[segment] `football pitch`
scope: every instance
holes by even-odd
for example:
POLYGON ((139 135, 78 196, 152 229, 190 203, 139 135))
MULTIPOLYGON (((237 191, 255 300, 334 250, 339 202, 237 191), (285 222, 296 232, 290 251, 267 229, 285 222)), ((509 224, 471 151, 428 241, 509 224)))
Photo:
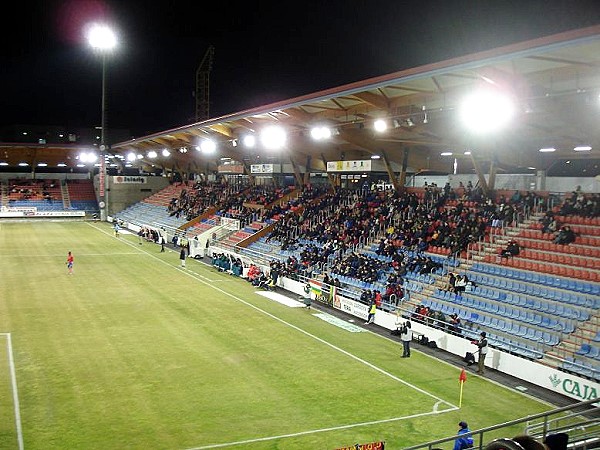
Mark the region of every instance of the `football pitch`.
MULTIPOLYGON (((290 307, 263 296, 246 281, 219 272, 205 263, 188 258, 186 269, 181 269, 177 251, 160 252, 160 246, 146 242, 139 244, 138 236, 123 234, 117 239, 108 225, 100 222, 0 222, 0 448, 5 449, 291 449, 330 449, 360 443, 386 441, 386 449, 397 449, 456 434, 458 422, 465 419, 473 430, 551 409, 548 405, 470 374, 465 385, 463 403, 459 410, 459 369, 414 350, 411 358, 402 359, 400 344, 365 330, 350 330, 318 317, 319 311, 290 307), (68 250, 75 256, 74 273, 69 276, 65 262, 68 250)), ((514 435, 524 431, 518 428, 509 431, 514 435)))

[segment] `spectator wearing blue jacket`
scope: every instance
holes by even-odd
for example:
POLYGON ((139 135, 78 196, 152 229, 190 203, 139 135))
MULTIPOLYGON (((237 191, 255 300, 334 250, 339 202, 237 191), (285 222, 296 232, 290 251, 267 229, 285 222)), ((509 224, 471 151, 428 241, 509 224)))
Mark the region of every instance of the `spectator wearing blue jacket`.
POLYGON ((456 438, 455 443, 453 450, 461 450, 469 448, 472 448, 474 443, 467 423, 462 420, 459 424, 459 429, 457 433, 458 437, 456 438))

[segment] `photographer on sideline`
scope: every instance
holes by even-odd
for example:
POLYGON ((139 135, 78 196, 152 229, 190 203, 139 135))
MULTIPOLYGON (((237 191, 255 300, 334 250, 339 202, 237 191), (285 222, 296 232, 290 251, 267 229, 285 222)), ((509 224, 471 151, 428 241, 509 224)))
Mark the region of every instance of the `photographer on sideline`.
POLYGON ((412 340, 413 335, 412 337, 411 323, 407 320, 401 329, 400 338, 402 342, 403 346, 403 353, 402 358, 410 357, 410 344, 412 340))

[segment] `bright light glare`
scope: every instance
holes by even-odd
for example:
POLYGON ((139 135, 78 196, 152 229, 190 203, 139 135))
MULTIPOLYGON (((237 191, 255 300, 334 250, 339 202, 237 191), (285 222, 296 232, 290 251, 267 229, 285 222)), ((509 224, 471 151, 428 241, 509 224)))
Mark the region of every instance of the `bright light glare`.
POLYGON ((170 151, 167 149, 163 149, 162 151, 162 155, 163 157, 167 157, 170 156, 170 151))
POLYGON ((134 161, 136 160, 136 156, 135 153, 132 152, 127 155, 127 161, 134 161))
POLYGON ((313 127, 311 130, 311 135, 313 139, 318 140, 326 139, 330 138, 332 133, 331 131, 328 127, 324 126, 316 126, 318 127, 313 127))
POLYGON ((500 129, 509 122, 514 113, 514 105, 508 97, 497 92, 486 91, 472 94, 463 101, 459 111, 460 117, 465 125, 475 133, 485 133, 494 131, 500 129))
POLYGON ((586 146, 578 146, 574 147, 574 151, 591 151, 592 149, 592 147, 590 146, 584 145, 586 146))
POLYGON ((149 151, 147 155, 149 157, 147 158, 153 159, 157 157, 157 155, 156 151, 149 151))
POLYGON ((442 156, 451 156, 454 154, 451 152, 443 152, 439 154, 442 156))
POLYGON ((539 152, 544 152, 542 153, 551 152, 555 152, 556 150, 556 149, 552 147, 547 147, 549 148, 543 148, 539 149, 539 152))
POLYGON ((282 148, 285 144, 286 140, 286 134, 283 128, 276 126, 269 126, 262 130, 261 135, 261 142, 265 148, 270 150, 274 150, 282 148))
POLYGON ((384 120, 380 119, 379 119, 374 122, 374 129, 378 132, 382 132, 386 130, 387 128, 387 124, 384 120))
POLYGON ((246 135, 243 139, 243 143, 245 147, 252 148, 254 147, 256 143, 256 139, 255 136, 251 135, 246 135))
POLYGON ((214 153, 216 150, 216 144, 213 140, 206 139, 201 142, 200 148, 203 153, 214 153))
POLYGON ((87 38, 89 43, 91 47, 104 51, 111 50, 115 48, 117 44, 117 39, 116 35, 113 30, 109 27, 105 25, 97 24, 92 24, 87 31, 87 38))
POLYGON ((86 152, 79 154, 79 158, 80 162, 85 163, 92 163, 96 162, 98 158, 96 154, 94 153, 84 153, 86 152))

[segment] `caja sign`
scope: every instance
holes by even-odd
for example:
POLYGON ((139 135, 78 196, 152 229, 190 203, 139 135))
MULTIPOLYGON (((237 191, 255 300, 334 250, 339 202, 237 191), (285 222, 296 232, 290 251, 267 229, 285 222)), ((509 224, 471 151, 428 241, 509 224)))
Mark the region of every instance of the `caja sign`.
POLYGON ((554 388, 556 390, 571 397, 577 398, 583 401, 592 400, 598 398, 598 392, 595 386, 567 376, 563 378, 559 377, 556 373, 549 377, 550 382, 554 388))

